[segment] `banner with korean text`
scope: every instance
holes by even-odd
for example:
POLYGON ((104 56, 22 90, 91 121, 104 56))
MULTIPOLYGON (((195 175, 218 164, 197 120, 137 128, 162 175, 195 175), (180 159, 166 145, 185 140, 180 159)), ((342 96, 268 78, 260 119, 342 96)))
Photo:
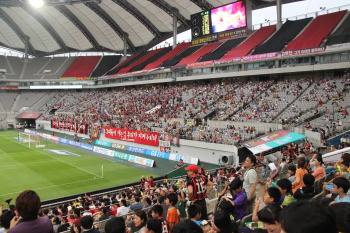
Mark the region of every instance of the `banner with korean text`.
POLYGON ((133 130, 123 129, 119 128, 105 127, 105 137, 108 138, 124 141, 132 142, 140 144, 148 145, 153 146, 158 146, 159 144, 159 133, 143 131, 133 130))

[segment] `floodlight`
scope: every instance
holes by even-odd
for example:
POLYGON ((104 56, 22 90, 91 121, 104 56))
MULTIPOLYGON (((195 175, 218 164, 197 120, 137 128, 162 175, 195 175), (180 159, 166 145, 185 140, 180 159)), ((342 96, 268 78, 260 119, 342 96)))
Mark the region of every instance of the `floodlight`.
POLYGON ((29 0, 29 4, 35 8, 39 8, 43 6, 44 2, 43 0, 29 0))

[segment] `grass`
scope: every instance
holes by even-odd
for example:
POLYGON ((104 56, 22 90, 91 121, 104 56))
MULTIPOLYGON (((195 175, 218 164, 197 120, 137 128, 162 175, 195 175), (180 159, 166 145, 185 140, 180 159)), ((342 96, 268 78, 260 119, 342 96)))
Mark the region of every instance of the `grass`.
POLYGON ((20 192, 29 189, 35 190, 39 195, 42 201, 60 197, 102 189, 138 181, 141 175, 157 177, 157 175, 124 165, 102 159, 75 149, 51 142, 45 142, 46 148, 29 148, 26 142, 19 144, 16 138, 19 132, 14 131, 0 131, 0 169, 1 173, 0 184, 0 203, 9 198, 16 198, 20 192), (55 154, 44 150, 44 149, 68 151, 81 156, 55 154), (102 176, 102 164, 104 172, 102 176))

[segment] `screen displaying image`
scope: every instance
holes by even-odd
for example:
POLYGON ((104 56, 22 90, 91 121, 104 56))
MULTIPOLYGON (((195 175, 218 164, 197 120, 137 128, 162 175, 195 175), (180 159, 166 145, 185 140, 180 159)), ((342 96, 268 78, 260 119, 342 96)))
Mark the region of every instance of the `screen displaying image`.
POLYGON ((244 3, 242 1, 238 1, 240 2, 237 2, 220 7, 211 10, 212 32, 212 33, 216 33, 234 29, 245 27, 247 26, 246 17, 246 11, 244 3))

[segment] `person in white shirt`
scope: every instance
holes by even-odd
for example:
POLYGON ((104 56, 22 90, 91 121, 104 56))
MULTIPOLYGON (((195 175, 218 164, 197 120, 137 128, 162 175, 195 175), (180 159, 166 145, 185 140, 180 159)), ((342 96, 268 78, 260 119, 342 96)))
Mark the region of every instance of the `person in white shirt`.
POLYGON ((129 207, 128 209, 126 201, 122 199, 122 200, 119 201, 119 203, 120 207, 117 209, 117 213, 116 215, 117 217, 127 215, 129 211, 129 207))

